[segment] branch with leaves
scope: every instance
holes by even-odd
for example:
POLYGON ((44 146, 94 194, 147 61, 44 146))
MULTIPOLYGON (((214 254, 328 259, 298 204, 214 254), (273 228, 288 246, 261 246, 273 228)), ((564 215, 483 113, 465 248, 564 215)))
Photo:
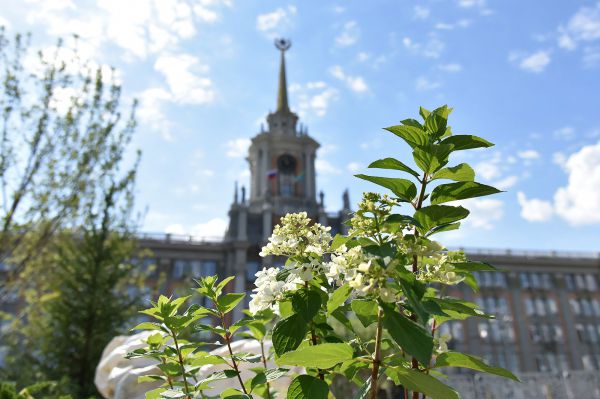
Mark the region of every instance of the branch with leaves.
MULTIPOLYGON (((462 251, 449 251, 433 239, 433 235, 460 228, 460 222, 470 215, 466 208, 447 203, 498 193, 496 188, 476 182, 474 170, 466 163, 448 167, 450 155, 458 151, 490 147, 491 143, 477 136, 452 134, 448 119, 451 109, 445 106, 430 111, 420 108, 421 120, 409 119, 386 129, 411 146, 415 167, 390 157, 374 161, 369 167, 407 174, 407 178, 374 176, 361 174, 356 176, 389 190, 390 194, 366 193, 349 223, 351 229, 347 235, 330 236, 329 228, 312 222, 304 212, 283 216, 260 256, 282 256, 288 259, 283 268, 266 268, 258 272, 249 312, 253 315, 228 327, 223 316, 239 303, 242 294, 224 294, 220 300, 212 283, 200 282, 200 292, 215 301, 216 309, 187 311, 186 323, 198 315, 211 315, 221 325, 200 327, 221 336, 228 347, 238 327, 258 330, 261 340, 270 333, 275 363, 281 367, 303 367, 305 372, 295 376, 287 391, 287 399, 328 399, 334 378, 342 377, 358 385, 355 399, 377 398, 381 380, 385 378, 402 387, 407 398, 451 399, 460 397, 457 392, 438 378, 446 367, 460 367, 518 380, 510 371, 489 365, 478 357, 448 350, 444 339, 438 337, 436 331, 444 322, 472 317, 493 318, 472 302, 444 295, 444 287, 465 284, 475 291, 479 288, 472 272, 496 271, 487 263, 469 261, 462 251), (264 323, 275 315, 277 319, 272 328, 264 323)), ((230 350, 230 356, 223 360, 231 368, 230 374, 238 378, 242 390, 221 393, 222 398, 267 397, 249 388, 240 376, 236 361, 239 357, 230 350)), ((153 324, 153 328, 169 333, 167 313, 154 309, 152 316, 161 315, 163 324, 153 324)), ((173 377, 192 377, 179 370, 173 377)), ((162 397, 176 397, 162 393, 162 397)))

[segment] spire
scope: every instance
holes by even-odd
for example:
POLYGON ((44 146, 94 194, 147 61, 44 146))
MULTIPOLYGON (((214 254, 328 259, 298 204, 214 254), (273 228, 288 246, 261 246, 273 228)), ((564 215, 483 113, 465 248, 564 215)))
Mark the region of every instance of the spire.
POLYGON ((275 44, 276 48, 280 50, 281 54, 280 60, 279 81, 277 101, 277 112, 289 112, 289 109, 287 93, 287 87, 285 65, 285 58, 284 54, 291 46, 291 41, 287 39, 280 38, 275 40, 275 44))

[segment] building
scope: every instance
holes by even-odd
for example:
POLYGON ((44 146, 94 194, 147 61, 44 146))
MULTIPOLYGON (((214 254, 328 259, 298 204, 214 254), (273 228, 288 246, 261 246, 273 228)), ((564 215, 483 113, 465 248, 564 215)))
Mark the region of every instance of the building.
MULTIPOLYGON (((502 273, 478 273, 482 291, 474 293, 462 283, 448 294, 476 302, 489 313, 498 315, 496 320, 473 318, 441 325, 441 334, 452 334, 449 347, 484 357, 491 363, 519 372, 551 372, 565 370, 600 370, 600 254, 542 253, 474 250, 466 252, 471 259, 486 261, 506 272, 502 273)), ((332 215, 324 211, 322 192, 317 200, 315 160, 318 143, 298 126, 298 116, 289 109, 286 82, 285 53, 290 43, 283 40, 276 42, 281 58, 278 83, 276 111, 267 115, 268 129, 260 132, 252 140, 248 156, 251 173, 250 195, 247 199, 245 189, 235 190, 234 199, 229 211, 229 227, 223 240, 216 242, 199 242, 176 236, 142 237, 142 245, 154 251, 156 264, 167 276, 165 290, 174 289, 184 277, 211 274, 236 275, 236 292, 251 291, 255 273, 263 266, 263 259, 258 256, 261 246, 265 244, 279 218, 288 212, 307 211, 312 219, 332 227, 332 233, 345 232, 343 222, 351 212, 347 191, 343 196, 343 209, 332 215)), ((265 259, 266 265, 272 265, 272 259, 265 259)))

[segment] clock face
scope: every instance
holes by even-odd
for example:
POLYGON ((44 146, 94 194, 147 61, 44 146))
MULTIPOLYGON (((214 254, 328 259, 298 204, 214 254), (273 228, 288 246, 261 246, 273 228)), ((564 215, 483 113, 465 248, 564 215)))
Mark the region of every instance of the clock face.
POLYGON ((292 156, 288 154, 284 154, 279 157, 277 161, 278 170, 282 173, 285 174, 291 174, 295 173, 296 167, 296 159, 292 156))

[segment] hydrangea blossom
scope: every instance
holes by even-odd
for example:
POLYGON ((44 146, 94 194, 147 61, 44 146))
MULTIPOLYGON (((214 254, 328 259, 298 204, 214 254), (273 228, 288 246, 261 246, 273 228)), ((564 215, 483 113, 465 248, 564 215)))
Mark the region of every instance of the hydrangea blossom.
POLYGON ((318 256, 322 256, 329 248, 329 244, 332 238, 329 232, 331 228, 323 226, 318 223, 313 224, 305 212, 287 214, 281 220, 281 224, 276 225, 267 245, 263 247, 260 256, 264 257, 269 255, 284 256, 303 256, 309 253, 313 253, 318 256))
POLYGON ((276 305, 277 301, 282 299, 285 292, 296 290, 298 284, 303 282, 297 276, 291 275, 284 281, 278 281, 276 277, 280 270, 276 268, 264 268, 256 273, 255 287, 251 296, 251 300, 249 304, 249 310, 253 315, 262 310, 271 309, 276 313, 279 311, 276 305))

